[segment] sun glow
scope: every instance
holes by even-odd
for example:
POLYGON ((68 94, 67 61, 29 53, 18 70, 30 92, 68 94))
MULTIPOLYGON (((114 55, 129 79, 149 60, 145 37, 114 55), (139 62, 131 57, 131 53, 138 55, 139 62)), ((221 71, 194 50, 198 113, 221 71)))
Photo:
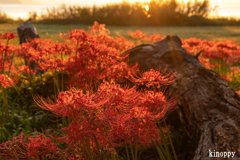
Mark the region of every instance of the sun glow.
MULTIPOLYGON (((177 1, 181 3, 182 2, 184 2, 186 4, 191 0, 179 0, 177 1)), ((193 2, 193 0, 190 1, 193 2)))
POLYGON ((149 9, 149 5, 144 5, 145 10, 148 11, 149 9))
MULTIPOLYGON (((147 2, 147 3, 151 1, 152 0, 127 0, 131 3, 138 2, 142 2, 140 3, 144 2, 142 3, 146 2, 147 2)), ((195 1, 193 0, 177 0, 177 2, 181 2, 179 3, 184 2, 185 4, 190 1, 193 2, 195 1)), ((200 0, 198 1, 202 1, 204 0, 200 0)))
POLYGON ((140 3, 145 2, 150 2, 150 0, 129 0, 129 2, 142 2, 140 3))

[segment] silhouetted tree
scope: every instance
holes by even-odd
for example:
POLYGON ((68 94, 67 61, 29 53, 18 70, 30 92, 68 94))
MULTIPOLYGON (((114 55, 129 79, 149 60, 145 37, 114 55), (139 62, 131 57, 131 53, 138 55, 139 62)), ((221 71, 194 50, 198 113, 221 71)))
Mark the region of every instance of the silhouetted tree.
POLYGON ((28 14, 28 18, 32 20, 32 21, 36 21, 38 16, 37 12, 35 11, 33 12, 29 12, 28 14))

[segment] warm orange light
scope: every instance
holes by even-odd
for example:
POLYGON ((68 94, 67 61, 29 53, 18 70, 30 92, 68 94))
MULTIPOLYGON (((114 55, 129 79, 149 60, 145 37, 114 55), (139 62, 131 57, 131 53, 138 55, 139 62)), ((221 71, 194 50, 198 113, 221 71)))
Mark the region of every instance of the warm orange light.
MULTIPOLYGON (((194 0, 176 0, 179 2, 184 2, 186 4, 189 2, 194 3, 194 0)), ((200 0, 198 1, 202 1, 204 0, 200 0)))
MULTIPOLYGON (((186 5, 189 1, 190 0, 183 0, 183 1, 186 5)), ((180 0, 180 2, 181 2, 181 1, 180 0)), ((192 1, 191 0, 191 2, 192 2, 192 1)))
POLYGON ((144 7, 147 12, 149 9, 149 5, 145 5, 144 7))

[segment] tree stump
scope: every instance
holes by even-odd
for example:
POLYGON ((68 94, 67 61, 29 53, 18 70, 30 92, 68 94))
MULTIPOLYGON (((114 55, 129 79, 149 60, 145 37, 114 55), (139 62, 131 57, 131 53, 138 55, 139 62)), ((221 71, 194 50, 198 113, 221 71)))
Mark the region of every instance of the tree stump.
POLYGON ((37 29, 34 27, 35 26, 27 21, 22 24, 24 25, 19 25, 19 27, 17 29, 18 34, 20 42, 20 44, 25 43, 27 42, 25 41, 30 41, 30 40, 35 38, 39 38, 39 36, 37 32, 37 29))
POLYGON ((144 44, 124 52, 123 54, 129 54, 129 64, 138 63, 141 67, 141 71, 147 71, 152 68, 156 70, 168 68, 166 74, 171 71, 177 73, 178 77, 176 81, 171 85, 166 88, 168 92, 177 93, 178 100, 177 109, 174 111, 180 120, 188 135, 196 145, 194 149, 195 151, 194 160, 202 160, 215 159, 211 157, 216 157, 216 159, 224 159, 221 155, 226 154, 222 152, 235 152, 234 157, 232 153, 229 159, 240 160, 240 96, 215 72, 204 67, 198 60, 198 55, 195 56, 188 53, 185 49, 181 47, 182 45, 180 38, 176 36, 168 36, 164 39, 152 44, 144 44))
MULTIPOLYGON (((20 44, 25 43, 28 41, 30 41, 35 38, 40 38, 37 32, 37 30, 34 26, 34 25, 27 21, 22 24, 24 25, 19 25, 18 29, 17 27, 17 31, 19 38, 20 44)), ((25 65, 31 65, 30 66, 33 71, 35 68, 35 62, 33 61, 30 62, 30 64, 27 63, 29 63, 25 58, 25 65)), ((36 75, 39 76, 40 76, 40 74, 44 73, 44 71, 37 69, 36 71, 36 75)), ((37 45, 36 43, 35 48, 36 50, 37 45)))

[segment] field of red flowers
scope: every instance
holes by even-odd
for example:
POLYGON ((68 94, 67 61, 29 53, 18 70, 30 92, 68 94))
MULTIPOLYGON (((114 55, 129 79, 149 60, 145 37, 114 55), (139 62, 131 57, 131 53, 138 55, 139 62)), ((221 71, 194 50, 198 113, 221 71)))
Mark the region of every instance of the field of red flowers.
MULTIPOLYGON (((51 40, 34 39, 21 45, 10 45, 9 41, 17 37, 12 33, 1 34, 0 51, 0 85, 1 89, 0 132, 0 158, 8 159, 115 159, 122 158, 136 160, 141 157, 141 150, 155 147, 160 158, 171 159, 177 157, 172 146, 171 152, 167 145, 171 142, 168 125, 164 125, 164 119, 166 112, 175 108, 177 99, 168 99, 167 94, 158 88, 162 85, 171 85, 178 76, 173 73, 165 73, 163 68, 158 71, 151 70, 141 74, 138 64, 132 65, 127 64, 128 55, 122 57, 121 52, 134 47, 134 43, 122 37, 111 37, 104 24, 95 23, 88 31, 81 29, 76 29, 66 34, 60 33, 60 37, 65 39, 65 43, 56 43, 51 40), (142 90, 138 89, 140 85, 145 85, 149 89, 142 90), (45 72, 38 78, 35 73, 39 71, 45 72), (39 92, 43 85, 48 85, 43 92, 39 92), (52 77, 51 84, 47 82, 47 77, 52 77), (35 62, 35 69, 31 69, 31 63, 35 62), (131 88, 127 83, 127 80, 134 84, 131 88), (120 155, 119 150, 124 150, 125 155, 120 155), (48 90, 52 90, 51 94, 46 94, 48 90)), ((238 92, 240 85, 239 78, 240 46, 231 41, 218 42, 191 38, 182 40, 183 46, 189 53, 194 54, 202 50, 203 51, 199 59, 204 66, 217 72, 238 92)), ((154 42, 165 38, 160 35, 153 35, 149 36, 138 30, 130 35, 139 42, 154 42)))

